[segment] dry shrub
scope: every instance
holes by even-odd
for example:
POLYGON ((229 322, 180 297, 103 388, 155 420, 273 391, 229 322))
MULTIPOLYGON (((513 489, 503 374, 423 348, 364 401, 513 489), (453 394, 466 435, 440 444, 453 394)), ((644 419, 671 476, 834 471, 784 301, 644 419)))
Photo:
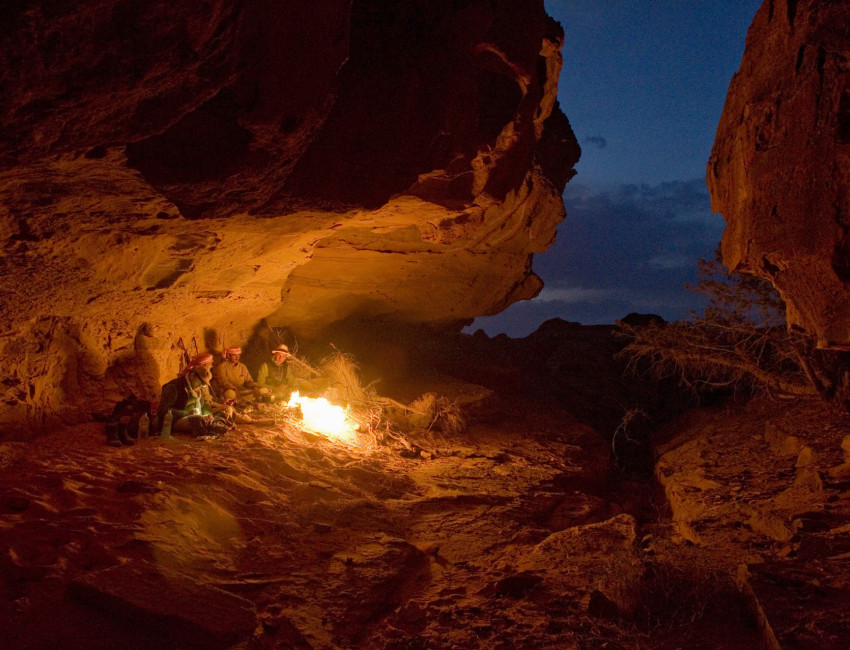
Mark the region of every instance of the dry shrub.
POLYGON ((436 413, 436 408, 437 396, 433 393, 425 393, 416 400, 409 404, 411 411, 408 416, 408 423, 411 428, 418 429, 428 429, 433 421, 436 413))
POLYGON ((634 613, 635 623, 647 630, 662 630, 667 631, 691 625, 705 617, 709 611, 728 599, 728 590, 735 590, 734 584, 728 576, 718 571, 695 565, 687 565, 683 566, 661 561, 648 563, 644 576, 636 586, 635 597, 638 605, 634 613))
POLYGON ((461 433, 466 427, 466 422, 462 411, 458 405, 447 398, 438 396, 433 393, 426 393, 410 404, 410 413, 407 418, 410 428, 435 429, 448 433, 461 433))
POLYGON ((597 589, 612 606, 610 610, 599 615, 614 620, 622 626, 632 628, 651 635, 665 635, 679 629, 689 628, 700 622, 724 617, 732 605, 738 610, 745 609, 744 600, 732 577, 722 570, 694 561, 674 561, 670 559, 655 559, 642 563, 627 555, 613 556, 597 589))
POLYGON ((301 356, 296 356, 297 362, 292 363, 293 373, 298 381, 310 381, 315 380, 316 374, 305 357, 301 356))
POLYGON ((792 396, 819 396, 829 402, 836 397, 845 398, 849 374, 846 353, 818 350, 811 336, 788 328, 785 321, 785 305, 772 285, 763 279, 738 273, 726 273, 718 258, 713 261, 700 260, 700 281, 689 289, 710 298, 703 315, 692 314, 690 319, 667 324, 634 327, 619 323, 630 343, 621 354, 635 372, 648 367, 657 378, 675 377, 685 386, 697 391, 706 388, 729 388, 742 387, 749 391, 762 390, 792 396))
POLYGON ((333 402, 351 403, 357 405, 366 405, 376 401, 377 397, 373 384, 363 386, 360 379, 359 367, 355 360, 353 355, 335 350, 333 353, 323 359, 319 367, 320 375, 327 384, 325 392, 325 397, 333 402))
POLYGON ((445 401, 438 410, 435 421, 439 429, 447 433, 461 433, 466 427, 466 421, 462 411, 458 405, 443 398, 445 401))
MULTIPOLYGON (((610 607, 602 606, 609 611, 592 613, 607 618, 622 619, 633 615, 639 604, 637 600, 637 587, 644 574, 644 567, 632 551, 613 552, 608 557, 597 585, 598 592, 607 600, 610 607)), ((592 597, 591 610, 596 609, 592 597)))

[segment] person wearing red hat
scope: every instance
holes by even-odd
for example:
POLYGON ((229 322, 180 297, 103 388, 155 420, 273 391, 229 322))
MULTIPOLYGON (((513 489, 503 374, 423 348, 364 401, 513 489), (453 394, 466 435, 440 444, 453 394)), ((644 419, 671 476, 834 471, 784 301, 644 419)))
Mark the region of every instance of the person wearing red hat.
POLYGON ((202 366, 211 371, 213 363, 213 355, 209 353, 201 353, 192 358, 180 374, 185 375, 196 368, 202 366))
POLYGON ((233 409, 230 405, 217 403, 209 389, 211 374, 208 366, 212 360, 212 355, 197 355, 176 378, 163 385, 157 411, 157 431, 161 430, 165 416, 170 410, 173 418, 172 430, 176 432, 184 432, 200 435, 223 432, 232 427, 233 409))
POLYGON ((241 348, 231 347, 223 351, 223 360, 212 369, 217 392, 221 395, 226 395, 228 391, 233 391, 235 395, 244 397, 256 394, 257 385, 254 381, 247 367, 239 360, 242 352, 241 348))

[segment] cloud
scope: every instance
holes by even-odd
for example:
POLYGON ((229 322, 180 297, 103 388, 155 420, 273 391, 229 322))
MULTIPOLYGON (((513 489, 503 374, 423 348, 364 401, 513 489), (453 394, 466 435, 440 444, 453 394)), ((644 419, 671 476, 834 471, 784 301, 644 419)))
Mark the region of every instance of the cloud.
POLYGON ((607 140, 603 137, 599 135, 594 136, 589 136, 584 138, 583 142, 594 146, 599 149, 604 149, 607 145, 607 140))
POLYGON ((648 265, 659 269, 671 269, 692 268, 694 261, 691 256, 684 254, 669 253, 667 254, 661 254, 650 258, 647 262, 648 265))
POLYGON ((586 303, 600 303, 615 297, 617 292, 610 289, 591 289, 579 287, 553 288, 544 287, 540 294, 535 300, 541 302, 558 302, 567 304, 586 303))
POLYGON ((645 184, 630 184, 620 185, 612 190, 600 191, 580 183, 570 183, 564 194, 565 203, 578 211, 592 211, 599 212, 609 209, 617 213, 631 211, 633 219, 645 217, 651 220, 664 219, 676 219, 681 220, 694 217, 698 220, 715 219, 710 212, 710 204, 707 189, 702 179, 693 179, 688 181, 671 181, 652 186, 645 184))
POLYGON ((686 290, 683 284, 696 282, 697 261, 701 258, 711 258, 722 234, 724 220, 711 212, 708 191, 702 178, 652 185, 640 184, 622 185, 604 192, 579 183, 569 183, 564 196, 567 216, 558 229, 557 241, 547 252, 535 255, 532 268, 544 280, 544 289, 535 300, 518 303, 499 316, 476 320, 473 328, 482 327, 491 335, 503 331, 513 336, 525 336, 547 319, 557 317, 586 324, 611 323, 631 312, 656 313, 669 320, 681 319, 691 310, 702 310, 704 299, 686 290))

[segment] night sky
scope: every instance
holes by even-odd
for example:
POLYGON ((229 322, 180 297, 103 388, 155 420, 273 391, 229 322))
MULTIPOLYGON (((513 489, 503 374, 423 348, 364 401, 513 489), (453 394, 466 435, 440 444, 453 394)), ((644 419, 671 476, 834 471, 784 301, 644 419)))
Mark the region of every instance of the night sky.
POLYGON ((725 226, 721 215, 711 213, 705 171, 729 83, 740 63, 746 32, 762 0, 546 0, 547 12, 565 27, 564 64, 559 81, 559 100, 582 148, 582 157, 564 194, 567 217, 558 229, 558 241, 544 254, 535 255, 533 267, 546 286, 535 300, 518 303, 495 317, 477 319, 466 331, 482 328, 491 336, 503 332, 518 338, 530 334, 544 321, 556 317, 585 324, 611 323, 630 312, 655 313, 673 321, 702 306, 701 300, 683 288, 686 282, 695 282, 697 259, 713 257, 725 226))

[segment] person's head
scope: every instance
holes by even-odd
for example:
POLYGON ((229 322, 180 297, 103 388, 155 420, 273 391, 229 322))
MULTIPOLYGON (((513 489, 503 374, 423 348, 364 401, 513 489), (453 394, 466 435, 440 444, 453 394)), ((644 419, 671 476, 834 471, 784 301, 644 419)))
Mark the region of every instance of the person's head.
POLYGON ((209 353, 201 353, 192 358, 190 364, 194 367, 202 366, 208 368, 206 369, 211 369, 213 362, 213 355, 209 353))
POLYGON ((206 384, 210 381, 212 377, 210 369, 205 365, 198 365, 193 371, 196 377, 198 377, 202 382, 206 384))
POLYGON ((242 352, 241 348, 235 347, 225 349, 223 354, 226 359, 234 364, 238 362, 242 352))
POLYGON ((193 368, 189 375, 190 382, 191 382, 194 388, 202 384, 204 385, 208 385, 212 377, 210 370, 204 365, 200 365, 193 368))
POLYGON ((199 367, 204 367, 208 369, 211 369, 213 361, 213 356, 208 353, 200 353, 191 359, 180 374, 185 375, 199 367))
POLYGON ((280 344, 276 349, 272 351, 271 355, 273 360, 275 364, 279 366, 283 364, 290 355, 289 349, 286 345, 280 344))

